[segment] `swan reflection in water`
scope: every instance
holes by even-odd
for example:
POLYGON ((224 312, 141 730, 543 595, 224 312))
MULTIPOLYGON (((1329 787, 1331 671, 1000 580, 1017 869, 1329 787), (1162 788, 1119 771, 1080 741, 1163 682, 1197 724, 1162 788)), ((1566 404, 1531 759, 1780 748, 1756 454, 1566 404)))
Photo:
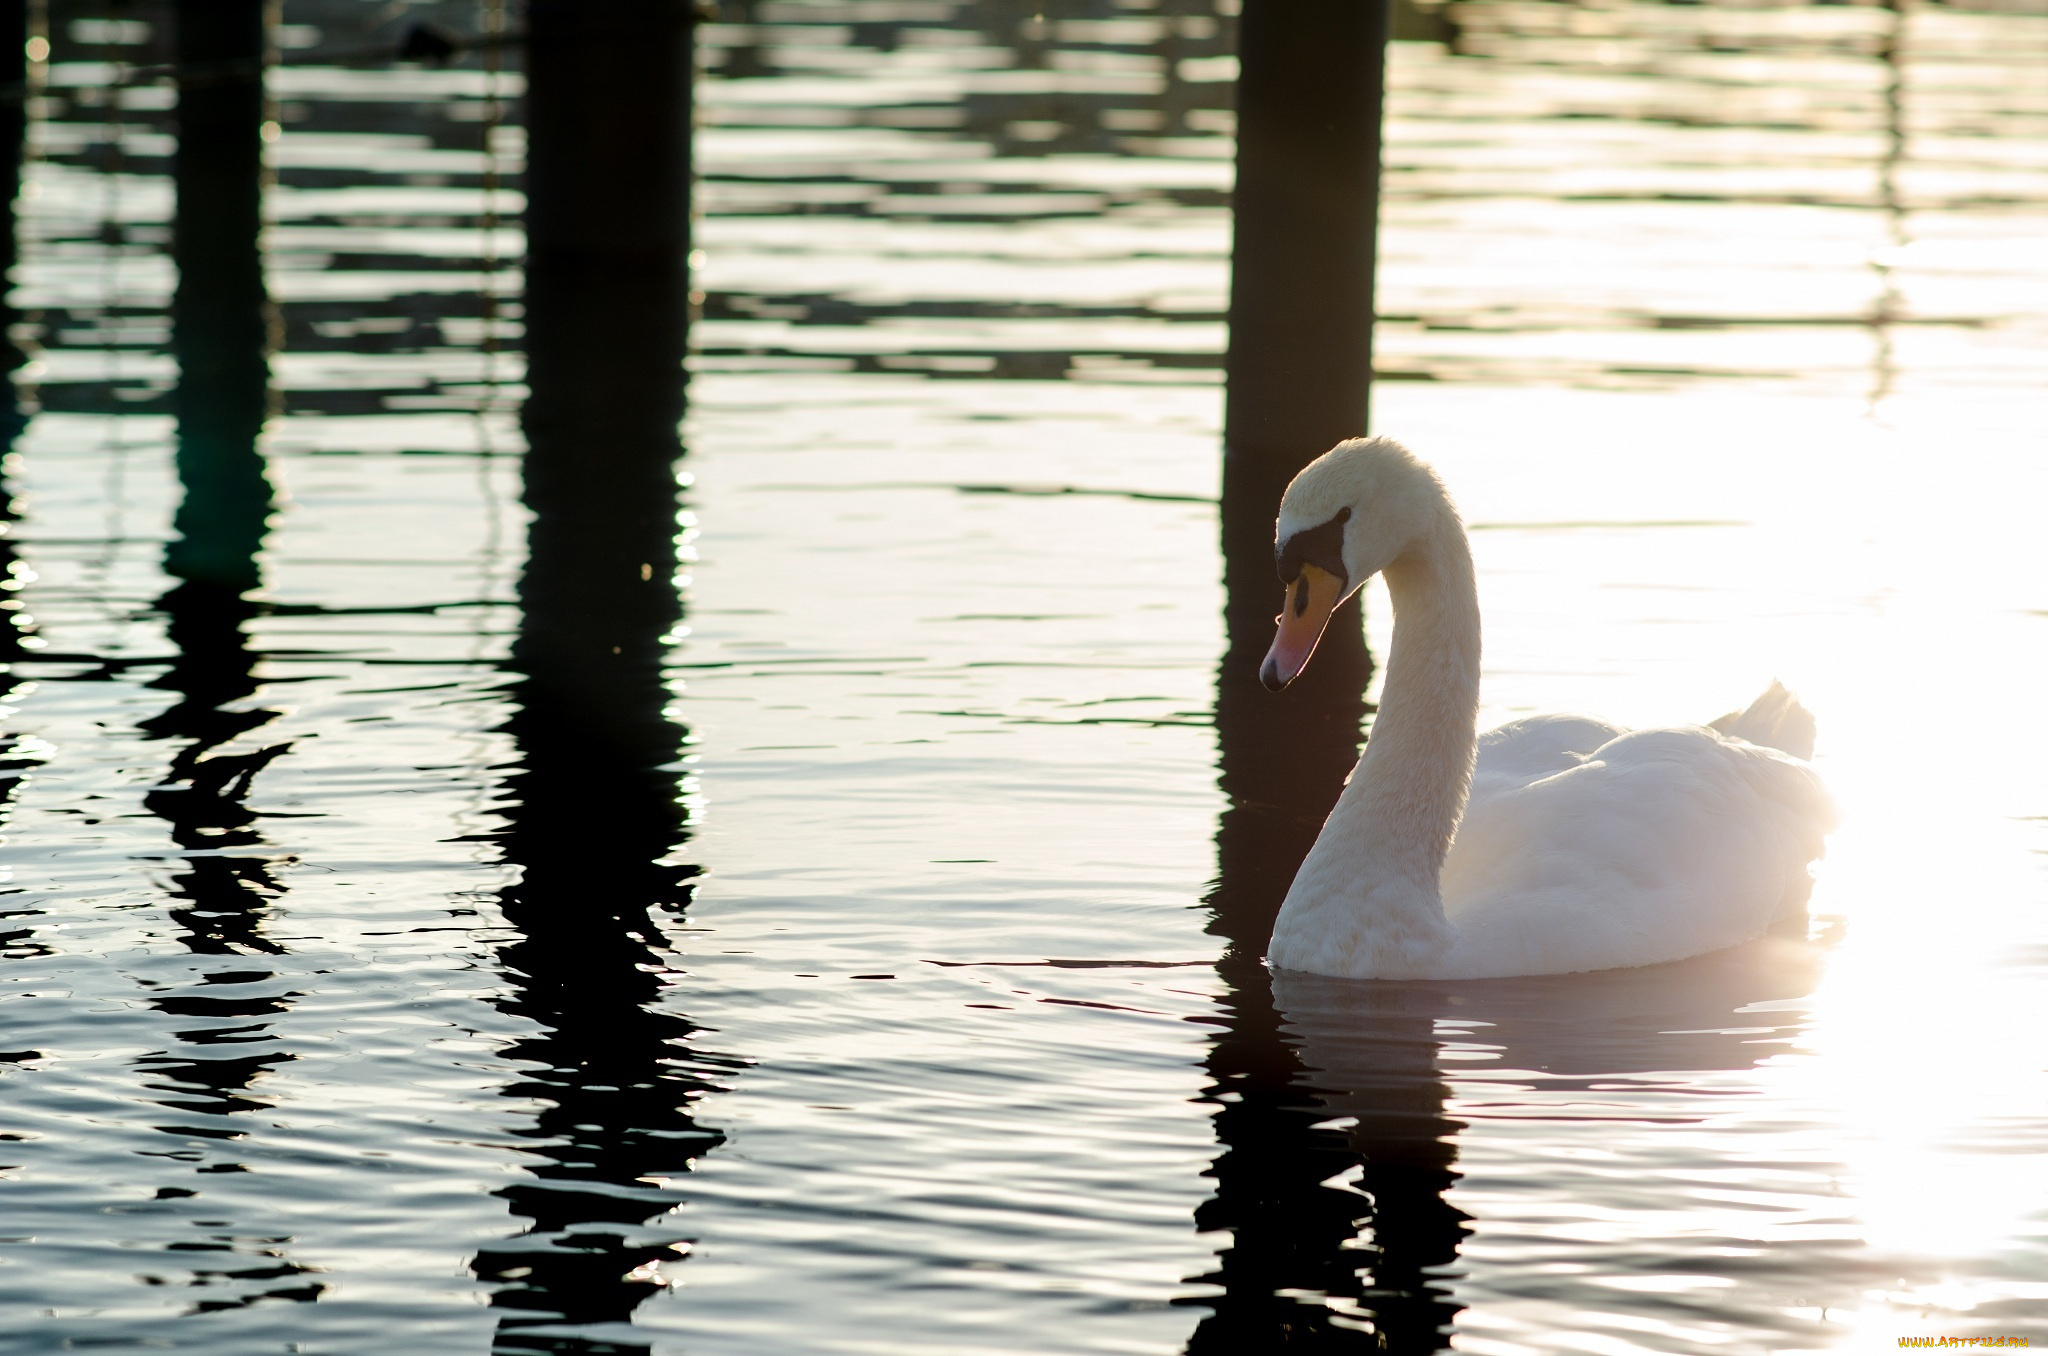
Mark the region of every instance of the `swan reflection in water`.
POLYGON ((1555 1093, 1586 1090, 1590 1081, 1609 1113, 1635 1089, 1668 1091, 1672 1075, 1749 1069, 1782 1049, 1805 1021, 1798 1008, 1755 1010, 1807 996, 1818 983, 1823 948, 1802 938, 1774 935, 1732 950, 1665 965, 1576 974, 1473 981, 1373 981, 1274 971, 1271 988, 1283 1035, 1304 1066, 1299 1079, 1328 1113, 1320 1128, 1342 1134, 1356 1167, 1325 1184, 1360 1192, 1362 1229, 1343 1248, 1355 1256, 1360 1283, 1353 1293, 1319 1296, 1337 1324, 1369 1326, 1381 1350, 1443 1350, 1459 1304, 1454 1297, 1455 1262, 1470 1219, 1445 1196, 1458 1177, 1459 1102, 1488 1116, 1538 1118, 1556 1111, 1555 1093), (1474 1081, 1486 1085, 1483 1102, 1470 1095, 1474 1081), (1468 1085, 1462 1099, 1453 1093, 1452 1080, 1468 1085))

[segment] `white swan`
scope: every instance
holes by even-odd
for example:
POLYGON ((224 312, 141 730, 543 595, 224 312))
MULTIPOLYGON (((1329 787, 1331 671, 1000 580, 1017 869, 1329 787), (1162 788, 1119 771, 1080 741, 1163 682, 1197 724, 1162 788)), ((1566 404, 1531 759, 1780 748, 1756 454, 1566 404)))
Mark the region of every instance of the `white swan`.
POLYGON ((1747 710, 1705 726, 1631 731, 1597 720, 1562 715, 1521 719, 1479 737, 1480 620, 1469 544, 1457 511, 1436 473, 1398 443, 1378 439, 1346 441, 1303 469, 1283 495, 1276 532, 1276 558, 1287 589, 1278 633, 1260 675, 1270 689, 1281 689, 1305 667, 1333 609, 1375 573, 1385 574, 1396 615, 1382 698, 1367 747, 1285 897, 1267 955, 1274 968, 1357 978, 1466 979, 1588 971, 1667 962, 1737 945, 1761 934, 1781 912, 1803 904, 1834 810, 1812 767, 1813 718, 1777 683, 1747 710))

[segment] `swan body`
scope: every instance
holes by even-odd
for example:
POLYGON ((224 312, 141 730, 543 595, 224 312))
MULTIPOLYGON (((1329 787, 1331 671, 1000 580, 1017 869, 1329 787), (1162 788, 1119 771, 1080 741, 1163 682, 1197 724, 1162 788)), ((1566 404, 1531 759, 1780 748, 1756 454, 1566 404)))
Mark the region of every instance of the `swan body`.
POLYGON ((1480 626, 1473 567, 1463 524, 1437 475, 1398 443, 1379 439, 1344 442, 1302 471, 1283 496, 1275 547, 1288 597, 1262 677, 1282 687, 1307 663, 1331 610, 1375 572, 1385 575, 1396 614, 1382 698, 1368 745, 1283 901, 1267 957, 1274 968, 1356 978, 1467 979, 1562 973, 1658 964, 1735 946, 1762 934, 1779 915, 1803 904, 1834 813, 1811 765, 1813 718, 1777 683, 1746 710, 1707 725, 1633 731, 1582 716, 1536 716, 1477 734, 1480 626))

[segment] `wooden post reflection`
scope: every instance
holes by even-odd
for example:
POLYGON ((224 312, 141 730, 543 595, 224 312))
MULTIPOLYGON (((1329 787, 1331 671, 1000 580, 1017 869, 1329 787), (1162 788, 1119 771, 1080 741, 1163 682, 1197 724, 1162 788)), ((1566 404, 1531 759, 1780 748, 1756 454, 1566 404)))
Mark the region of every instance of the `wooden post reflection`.
MULTIPOLYGON (((531 1224, 518 1241, 482 1251, 472 1264, 505 1314, 494 1349, 503 1353, 584 1349, 545 1326, 622 1323, 663 1284, 659 1267, 682 1259, 679 1241, 646 1232, 677 1200, 659 1185, 719 1140, 693 1122, 690 1105, 714 1084, 710 1058, 686 1048, 695 1028, 664 1004, 666 944, 660 920, 687 907, 694 870, 668 861, 687 833, 679 797, 683 730, 669 715, 664 660, 682 609, 676 589, 679 437, 688 319, 690 20, 686 5, 648 0, 537 0, 529 7, 527 363, 525 502, 533 513, 513 659, 519 768, 509 779, 504 854, 521 872, 500 903, 520 937, 499 954, 514 990, 503 1006, 535 1024, 513 1053, 538 1069, 506 1094, 543 1104, 529 1133, 537 1166, 502 1193, 531 1224)), ((606 1350, 646 1351, 605 1337, 606 1350)))
MULTIPOLYGON (((184 492, 165 566, 178 582, 158 601, 174 658, 150 686, 174 693, 174 702, 138 727, 151 738, 173 744, 167 768, 142 804, 163 820, 183 867, 171 875, 169 915, 184 946, 197 955, 259 957, 285 951, 265 932, 272 902, 282 893, 256 813, 245 804, 255 778, 289 745, 231 748, 276 718, 278 711, 246 704, 261 689, 247 627, 263 608, 252 596, 271 501, 259 442, 269 413, 268 364, 271 330, 261 251, 264 5, 181 0, 174 13, 179 94, 174 257, 179 273, 172 314, 178 475, 184 492)), ((185 989, 151 990, 148 1004, 176 1021, 176 1044, 135 1060, 163 1105, 192 1117, 222 1117, 269 1108, 255 1087, 262 1074, 295 1057, 269 1031, 273 1019, 292 1005, 267 970, 222 967, 185 989)), ((299 1263, 281 1260, 270 1295, 305 1302, 323 1289, 299 1263)), ((216 1122, 161 1128, 233 1143, 216 1122)), ((240 1170, 224 1152, 203 1170, 240 1170)))
POLYGON ((1457 1178, 1455 1135, 1466 1127, 1445 1111, 1451 1094, 1439 1060, 1438 1019, 1461 1011, 1445 986, 1381 981, 1357 981, 1284 973, 1275 976, 1272 991, 1289 1045, 1306 1066, 1300 1082, 1312 1088, 1323 1120, 1336 1123, 1355 1169, 1351 1185, 1369 1201, 1358 1239, 1343 1254, 1340 1294, 1355 1317, 1370 1323, 1379 1351, 1428 1352, 1448 1348, 1450 1325, 1461 1307, 1451 1295, 1446 1270, 1456 1260, 1469 1218, 1444 1198, 1457 1178))
POLYGON ((174 14, 179 97, 173 258, 179 272, 172 310, 172 348, 178 363, 176 464, 183 492, 166 558, 166 571, 180 581, 159 602, 176 659, 154 685, 178 693, 177 702, 141 727, 155 737, 182 741, 159 788, 145 798, 181 847, 194 850, 176 893, 190 903, 176 911, 187 945, 200 952, 274 951, 260 931, 267 901, 276 890, 265 857, 224 855, 222 848, 257 844, 254 816, 242 804, 251 780, 282 748, 218 755, 213 751, 275 718, 271 710, 223 709, 254 694, 258 687, 246 629, 260 605, 246 595, 259 583, 258 555, 266 530, 271 497, 259 442, 269 413, 268 357, 272 329, 261 254, 263 65, 269 11, 263 0, 178 0, 174 14))
POLYGON ((1371 1212, 1357 1192, 1323 1185, 1361 1164, 1360 1155, 1341 1133, 1315 1127, 1331 1114, 1305 1082, 1300 1055, 1284 1036, 1262 958, 1281 899, 1355 760, 1369 666, 1355 607, 1337 619, 1308 673, 1283 693, 1268 693, 1256 679, 1281 590, 1273 572, 1269 514, 1267 532, 1248 560, 1242 547, 1225 558, 1235 614, 1265 613, 1257 629, 1235 625, 1216 684, 1221 784, 1226 799, 1217 834, 1218 878, 1209 899, 1214 914, 1208 930, 1224 938, 1225 1024, 1215 1035, 1206 1063, 1220 1153, 1213 1166, 1214 1194, 1197 1212, 1198 1228, 1232 1235, 1214 1273, 1201 1279, 1222 1288, 1187 1348, 1204 1356, 1293 1348, 1330 1351, 1378 1349, 1370 1335, 1336 1321, 1326 1305, 1289 1295, 1358 1295, 1362 1256, 1348 1247, 1371 1212), (1354 644, 1329 646, 1340 625, 1354 644))

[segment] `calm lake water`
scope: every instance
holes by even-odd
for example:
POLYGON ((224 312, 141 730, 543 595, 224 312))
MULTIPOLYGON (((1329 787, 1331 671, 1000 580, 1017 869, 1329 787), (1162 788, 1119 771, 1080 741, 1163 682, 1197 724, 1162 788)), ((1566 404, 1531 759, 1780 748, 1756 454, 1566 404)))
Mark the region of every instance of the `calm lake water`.
MULTIPOLYGON (((1655 971, 1466 986, 1269 979, 1212 901, 1276 882, 1219 877, 1217 494, 1234 68, 1229 0, 727 0, 700 36, 701 318, 686 438, 688 561, 669 672, 685 827, 638 849, 695 882, 597 986, 558 983, 553 932, 522 922, 518 835, 539 832, 509 659, 522 559, 518 77, 469 56, 446 69, 322 63, 428 18, 460 34, 489 21, 477 5, 285 0, 266 246, 282 323, 268 451, 288 501, 267 538, 261 611, 203 636, 159 603, 171 510, 169 88, 156 7, 79 1, 56 10, 32 115, 18 286, 38 407, 6 466, 23 506, 8 547, 24 656, 7 666, 0 998, 0 1351, 747 1353, 1590 1352, 1861 1352, 1913 1335, 2048 1337, 2048 594, 2040 510, 2048 489, 2048 19, 2031 6, 1454 2, 1438 38, 1393 46, 1375 424, 1439 464, 1472 522, 1487 621, 1485 719, 1564 708, 1645 724, 1709 719, 1783 677, 1819 715, 1820 764, 1845 808, 1803 937, 1655 971)), ((1383 591, 1365 602, 1375 652, 1391 625, 1383 591)))

